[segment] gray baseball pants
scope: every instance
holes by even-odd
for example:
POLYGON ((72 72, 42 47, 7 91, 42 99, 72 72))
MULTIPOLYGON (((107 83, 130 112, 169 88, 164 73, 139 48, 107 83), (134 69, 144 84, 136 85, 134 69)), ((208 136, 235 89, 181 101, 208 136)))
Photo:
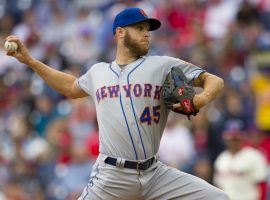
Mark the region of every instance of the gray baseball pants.
POLYGON ((106 155, 100 154, 95 164, 94 164, 89 183, 78 200, 167 200, 171 199, 178 200, 229 200, 228 196, 221 190, 201 179, 192 175, 182 172, 174 168, 169 167, 159 161, 157 161, 148 169, 144 171, 138 171, 134 169, 121 168, 107 164, 104 162, 107 157, 106 155))

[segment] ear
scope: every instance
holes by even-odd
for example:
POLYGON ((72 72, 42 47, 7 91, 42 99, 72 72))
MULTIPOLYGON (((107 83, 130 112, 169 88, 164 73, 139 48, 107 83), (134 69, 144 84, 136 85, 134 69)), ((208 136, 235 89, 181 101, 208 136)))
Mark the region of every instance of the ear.
POLYGON ((117 37, 118 38, 123 38, 125 34, 125 29, 121 27, 117 27, 116 30, 115 34, 117 37))

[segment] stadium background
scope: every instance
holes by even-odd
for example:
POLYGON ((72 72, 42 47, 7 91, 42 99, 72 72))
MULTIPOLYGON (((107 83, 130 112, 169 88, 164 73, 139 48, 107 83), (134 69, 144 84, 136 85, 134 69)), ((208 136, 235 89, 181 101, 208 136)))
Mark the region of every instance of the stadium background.
POLYGON ((98 133, 94 106, 91 99, 77 100, 68 100, 45 85, 43 81, 29 69, 12 58, 6 56, 3 47, 6 36, 13 34, 18 36, 26 43, 34 57, 57 69, 80 76, 95 62, 113 60, 115 48, 112 32, 112 21, 116 13, 127 6, 135 6, 143 8, 150 16, 156 17, 162 21, 162 29, 152 33, 152 48, 150 54, 167 55, 177 57, 195 64, 223 78, 225 82, 225 88, 222 96, 200 111, 199 115, 189 121, 183 116, 171 117, 167 129, 167 133, 174 126, 174 139, 168 135, 163 139, 159 157, 169 164, 211 182, 213 177, 213 164, 216 158, 225 147, 222 138, 222 134, 228 122, 240 122, 246 132, 246 143, 260 150, 269 162, 270 158, 270 6, 269 0, 137 0, 97 0, 0 0, 0 144, 0 199, 27 199, 43 200, 76 199, 88 181, 91 167, 98 153, 98 133), (177 137, 180 144, 173 143, 177 137))

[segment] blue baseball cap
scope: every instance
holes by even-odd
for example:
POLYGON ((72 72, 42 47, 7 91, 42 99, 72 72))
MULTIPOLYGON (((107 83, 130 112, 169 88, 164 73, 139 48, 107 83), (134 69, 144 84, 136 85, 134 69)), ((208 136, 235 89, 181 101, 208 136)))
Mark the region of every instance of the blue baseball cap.
POLYGON ((150 27, 150 31, 156 30, 157 29, 161 26, 161 22, 158 20, 153 18, 149 18, 146 14, 143 9, 139 8, 126 8, 116 15, 113 25, 113 33, 114 35, 117 28, 118 27, 123 27, 134 24, 140 22, 146 21, 149 23, 150 27))
POLYGON ((246 134, 244 127, 245 129, 245 124, 243 120, 241 119, 236 118, 232 118, 230 119, 225 121, 224 124, 223 137, 225 139, 232 139, 236 138, 240 139, 244 139, 244 137, 246 134))

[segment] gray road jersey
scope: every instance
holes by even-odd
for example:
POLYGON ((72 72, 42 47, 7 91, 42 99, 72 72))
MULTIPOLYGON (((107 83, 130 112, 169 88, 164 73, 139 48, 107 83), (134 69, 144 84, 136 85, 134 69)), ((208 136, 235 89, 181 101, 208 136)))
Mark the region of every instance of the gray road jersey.
POLYGON ((181 60, 166 56, 145 56, 129 64, 122 69, 117 65, 115 61, 111 63, 99 63, 92 66, 84 75, 79 78, 77 82, 80 87, 94 99, 96 107, 98 125, 99 123, 100 153, 115 157, 119 157, 131 160, 140 160, 152 157, 157 153, 161 138, 167 119, 169 111, 164 107, 161 93, 162 85, 167 75, 172 67, 180 67, 190 82, 205 70, 181 60))

